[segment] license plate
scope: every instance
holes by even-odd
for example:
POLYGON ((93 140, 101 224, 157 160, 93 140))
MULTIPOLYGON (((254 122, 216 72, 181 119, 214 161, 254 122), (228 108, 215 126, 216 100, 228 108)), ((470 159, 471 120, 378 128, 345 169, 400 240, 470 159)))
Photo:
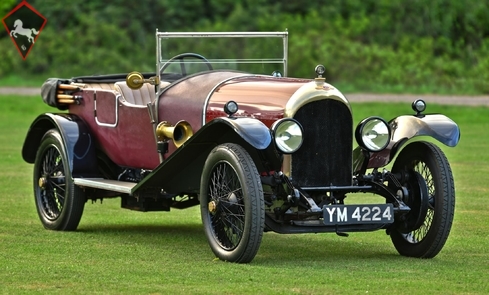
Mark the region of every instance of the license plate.
POLYGON ((337 225, 360 224, 385 223, 393 223, 394 219, 393 204, 369 204, 367 205, 334 205, 324 206, 323 209, 324 225, 337 225))

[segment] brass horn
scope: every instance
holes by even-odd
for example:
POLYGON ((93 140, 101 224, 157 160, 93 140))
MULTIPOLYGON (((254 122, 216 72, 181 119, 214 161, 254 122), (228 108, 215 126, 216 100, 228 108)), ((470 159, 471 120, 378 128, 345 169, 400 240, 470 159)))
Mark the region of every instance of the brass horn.
POLYGON ((178 148, 192 136, 193 132, 190 124, 186 121, 183 120, 178 122, 173 127, 168 121, 163 121, 158 124, 156 128, 156 133, 158 141, 162 141, 172 139, 175 146, 178 148))
POLYGON ((160 84, 160 81, 158 76, 151 77, 148 79, 144 79, 143 75, 141 73, 137 72, 131 72, 127 75, 126 79, 126 83, 128 87, 134 90, 140 89, 143 85, 145 83, 149 83, 152 85, 156 85, 160 84))

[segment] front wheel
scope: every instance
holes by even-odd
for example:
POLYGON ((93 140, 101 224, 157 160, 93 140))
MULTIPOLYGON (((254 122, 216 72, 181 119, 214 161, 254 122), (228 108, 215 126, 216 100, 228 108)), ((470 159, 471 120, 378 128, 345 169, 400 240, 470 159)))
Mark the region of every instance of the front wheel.
MULTIPOLYGON (((412 184, 413 178, 408 175, 417 175, 422 177, 417 181, 422 181, 421 185, 426 187, 428 192, 427 201, 427 211, 425 207, 423 214, 424 220, 415 221, 414 224, 419 223, 411 230, 407 230, 393 229, 390 234, 392 242, 397 250, 401 255, 422 258, 431 258, 437 255, 443 247, 449 235, 453 221, 455 205, 455 194, 454 183, 451 169, 448 161, 445 155, 436 145, 426 142, 415 142, 405 147, 400 153, 393 166, 392 171, 394 174, 407 176, 409 177, 402 177, 403 181, 402 185, 408 188, 411 200, 418 198, 416 190, 411 188, 418 186, 412 184)), ((419 206, 424 202, 409 202, 409 200, 405 203, 410 207, 419 206)), ((410 208, 417 212, 421 208, 410 208)))
POLYGON ((85 201, 85 196, 82 190, 74 185, 69 165, 67 156, 62 139, 58 131, 53 129, 48 131, 43 137, 35 159, 34 168, 34 189, 35 201, 39 217, 44 227, 53 230, 62 230, 67 231, 76 229, 83 213, 85 201))
POLYGON ((200 201, 202 219, 206 236, 213 253, 221 260, 232 262, 247 263, 253 260, 259 248, 263 236, 265 211, 263 192, 260 178, 255 165, 249 154, 241 146, 234 144, 222 144, 212 150, 206 161, 201 178, 200 201))

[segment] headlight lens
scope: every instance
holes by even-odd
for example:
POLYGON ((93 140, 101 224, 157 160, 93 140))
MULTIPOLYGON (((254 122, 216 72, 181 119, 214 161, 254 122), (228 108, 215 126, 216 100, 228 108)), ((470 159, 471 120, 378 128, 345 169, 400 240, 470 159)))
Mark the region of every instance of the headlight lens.
POLYGON ((391 131, 389 125, 382 119, 378 117, 370 117, 363 120, 357 127, 355 132, 355 136, 357 141, 360 146, 368 150, 373 152, 377 152, 383 150, 389 144, 391 135, 391 131))
POLYGON ((238 104, 234 101, 230 100, 232 101, 229 101, 225 104, 224 109, 225 113, 231 116, 237 112, 238 110, 238 104))
POLYGON ((276 146, 282 153, 286 154, 290 154, 295 152, 299 149, 302 144, 303 140, 303 129, 299 122, 293 119, 289 118, 285 118, 275 122, 272 126, 272 129, 276 146))
POLYGON ((425 111, 426 107, 426 102, 425 104, 424 100, 418 99, 412 103, 412 109, 418 114, 416 114, 417 116, 421 115, 422 112, 425 111))

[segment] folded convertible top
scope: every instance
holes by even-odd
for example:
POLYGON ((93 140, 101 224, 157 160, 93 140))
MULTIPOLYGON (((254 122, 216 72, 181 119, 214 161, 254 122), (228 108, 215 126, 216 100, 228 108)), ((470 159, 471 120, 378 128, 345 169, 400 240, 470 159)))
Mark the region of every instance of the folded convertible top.
POLYGON ((41 95, 44 102, 50 106, 55 107, 61 110, 65 110, 68 109, 68 105, 60 103, 59 102, 57 98, 58 85, 63 84, 70 84, 72 81, 68 79, 52 78, 48 78, 43 84, 41 88, 41 95))

